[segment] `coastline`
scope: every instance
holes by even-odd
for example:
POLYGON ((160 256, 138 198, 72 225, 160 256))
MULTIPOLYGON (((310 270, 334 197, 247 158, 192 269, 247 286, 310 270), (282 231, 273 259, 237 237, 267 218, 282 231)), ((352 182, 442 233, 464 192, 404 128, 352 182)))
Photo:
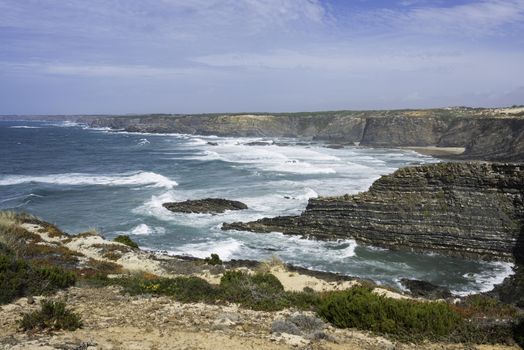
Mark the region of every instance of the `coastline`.
MULTIPOLYGON (((409 350, 420 349, 420 343, 405 342, 353 328, 342 329, 326 323, 321 327, 322 338, 311 337, 305 333, 300 335, 275 331, 275 325, 295 317, 315 318, 315 313, 288 308, 273 312, 251 310, 236 304, 182 303, 166 296, 149 294, 131 295, 122 291, 118 285, 92 286, 89 281, 80 280, 76 286, 60 291, 52 296, 52 300, 67 300, 69 307, 81 316, 84 322, 83 328, 73 331, 63 331, 42 333, 20 332, 17 323, 21 313, 36 310, 45 296, 34 296, 35 302, 23 297, 0 307, 0 349, 57 349, 66 344, 72 348, 94 349, 119 348, 132 349, 155 348, 159 349, 184 348, 215 349, 234 349, 252 347, 262 350, 300 348, 336 350, 390 348, 409 350)), ((93 232, 73 236, 64 234, 55 227, 41 221, 29 220, 19 226, 41 240, 38 246, 46 246, 61 250, 66 249, 78 256, 80 265, 97 261, 120 266, 111 278, 123 278, 130 273, 134 275, 144 273, 148 276, 158 275, 168 279, 180 276, 195 276, 214 284, 220 281, 219 276, 230 269, 251 273, 266 271, 278 278, 288 292, 298 292, 307 288, 319 293, 350 289, 364 282, 330 274, 307 271, 301 268, 289 269, 276 259, 262 264, 250 261, 235 261, 221 265, 209 265, 199 259, 182 259, 129 248, 122 244, 106 240, 93 232), (122 254, 117 257, 109 253, 115 253, 122 254)), ((453 342, 424 341, 424 347, 431 350, 442 349, 512 350, 519 348, 514 345, 469 345, 453 342)), ((426 303, 431 301, 375 286, 373 292, 387 299, 412 300, 419 303, 426 303)))

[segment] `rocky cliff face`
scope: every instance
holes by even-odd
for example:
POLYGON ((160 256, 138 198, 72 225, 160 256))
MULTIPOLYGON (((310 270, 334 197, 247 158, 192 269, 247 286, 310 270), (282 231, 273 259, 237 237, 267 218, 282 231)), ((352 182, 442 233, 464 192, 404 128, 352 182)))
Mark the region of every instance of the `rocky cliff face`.
POLYGON ((379 147, 439 146, 444 147, 464 147, 467 151, 459 158, 498 161, 524 161, 524 117, 517 115, 502 115, 489 110, 458 109, 452 110, 330 112, 269 115, 209 115, 175 116, 160 115, 150 116, 86 118, 86 122, 92 126, 126 130, 131 132, 176 133, 246 137, 294 137, 379 147))
POLYGON ((362 243, 382 247, 418 251, 430 251, 453 255, 477 257, 489 259, 499 258, 512 260, 515 252, 524 251, 524 243, 521 235, 524 219, 524 166, 505 164, 471 163, 442 163, 438 164, 403 168, 376 181, 367 192, 355 195, 311 199, 305 211, 301 216, 269 218, 247 223, 224 224, 223 229, 247 230, 257 232, 270 232, 274 231, 322 239, 342 239, 353 238, 362 243))

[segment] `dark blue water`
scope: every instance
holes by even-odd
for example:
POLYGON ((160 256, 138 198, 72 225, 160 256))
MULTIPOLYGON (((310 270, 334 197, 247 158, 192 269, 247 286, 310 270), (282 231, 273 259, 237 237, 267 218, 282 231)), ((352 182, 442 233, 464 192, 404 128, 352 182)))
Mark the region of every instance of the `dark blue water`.
POLYGON ((309 198, 319 195, 336 195, 364 191, 381 175, 389 173, 402 166, 437 161, 410 151, 397 150, 350 148, 335 151, 317 144, 296 145, 293 140, 285 140, 290 146, 250 146, 245 144, 256 139, 245 139, 173 135, 133 134, 90 129, 70 123, 26 122, 0 122, 0 208, 28 212, 54 223, 72 234, 95 228, 109 238, 121 233, 129 234, 144 248, 202 257, 217 253, 224 259, 240 258, 261 260, 276 255, 285 261, 311 268, 373 279, 380 282, 394 284, 402 277, 422 279, 448 286, 458 292, 485 290, 505 277, 510 271, 509 264, 477 262, 447 257, 389 251, 359 246, 352 240, 333 242, 310 241, 277 233, 261 234, 220 230, 221 222, 248 221, 269 216, 299 214, 305 207, 309 198), (164 202, 207 197, 220 197, 239 200, 249 205, 249 210, 213 215, 172 213, 161 207, 164 202), (209 145, 209 140, 219 146, 209 145))

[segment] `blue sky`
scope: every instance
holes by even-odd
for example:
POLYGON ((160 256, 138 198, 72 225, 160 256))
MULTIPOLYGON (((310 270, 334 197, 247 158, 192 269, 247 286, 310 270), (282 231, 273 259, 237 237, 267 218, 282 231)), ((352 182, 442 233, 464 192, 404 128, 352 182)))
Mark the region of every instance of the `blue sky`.
POLYGON ((0 114, 52 114, 240 112, 245 111, 290 111, 437 107, 458 105, 481 106, 501 106, 524 103, 524 0, 381 0, 377 1, 365 0, 0 0, 0 114))

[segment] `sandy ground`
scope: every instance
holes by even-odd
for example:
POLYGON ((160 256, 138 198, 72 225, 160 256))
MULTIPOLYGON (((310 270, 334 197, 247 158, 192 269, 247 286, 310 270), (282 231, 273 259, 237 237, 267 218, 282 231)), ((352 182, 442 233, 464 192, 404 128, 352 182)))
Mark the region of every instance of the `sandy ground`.
POLYGON ((435 156, 458 155, 459 155, 465 152, 465 147, 444 147, 430 146, 425 147, 402 147, 400 148, 412 150, 418 153, 426 155, 435 156))
POLYGON ((285 310, 278 312, 259 312, 240 308, 236 305, 181 304, 166 297, 129 296, 123 295, 117 287, 91 288, 78 288, 74 287, 56 294, 55 299, 67 300, 68 306, 81 315, 84 324, 83 328, 72 332, 64 332, 32 334, 18 331, 17 321, 22 313, 37 309, 38 303, 28 304, 26 298, 22 298, 13 303, 0 307, 0 349, 72 349, 201 349, 259 349, 263 350, 276 349, 331 349, 336 350, 349 349, 391 349, 404 350, 427 349, 462 349, 507 350, 519 348, 503 346, 470 346, 459 344, 403 344, 356 330, 342 330, 325 325, 323 331, 329 339, 313 340, 303 336, 271 332, 271 325, 276 320, 283 319, 298 314, 292 310, 285 310))
POLYGON ((524 107, 518 107, 514 108, 508 108, 496 109, 495 112, 499 113, 510 114, 514 114, 523 113, 524 111, 524 107))

